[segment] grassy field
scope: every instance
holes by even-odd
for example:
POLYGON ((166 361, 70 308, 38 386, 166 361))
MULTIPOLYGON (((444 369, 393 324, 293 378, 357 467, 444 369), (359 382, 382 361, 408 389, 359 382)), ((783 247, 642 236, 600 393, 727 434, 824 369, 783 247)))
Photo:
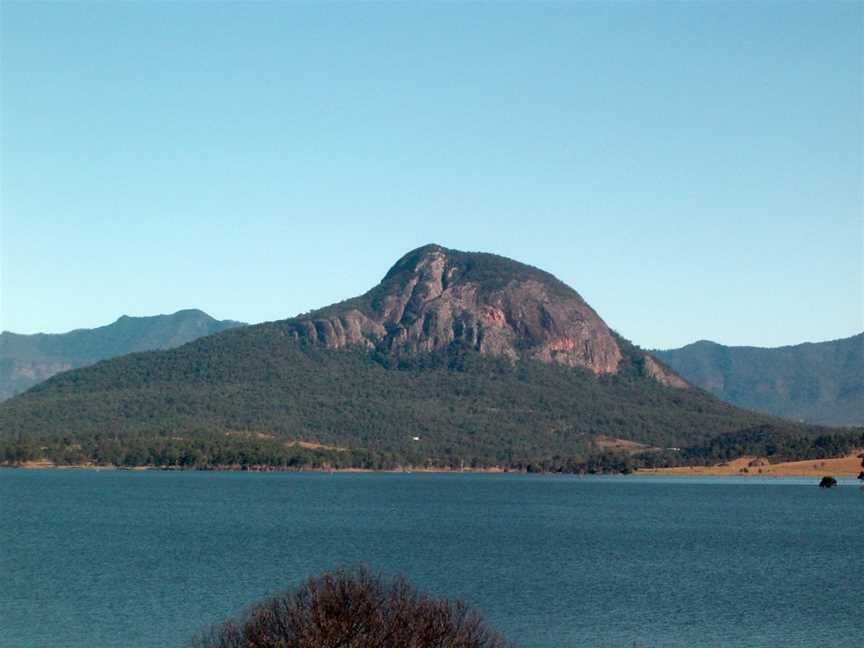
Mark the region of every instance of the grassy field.
POLYGON ((699 466, 647 469, 640 469, 638 474, 681 475, 699 475, 722 476, 736 475, 751 476, 786 476, 819 477, 827 475, 838 477, 857 477, 862 470, 860 451, 840 458, 798 461, 769 464, 766 460, 755 457, 743 457, 723 464, 712 466, 699 466))

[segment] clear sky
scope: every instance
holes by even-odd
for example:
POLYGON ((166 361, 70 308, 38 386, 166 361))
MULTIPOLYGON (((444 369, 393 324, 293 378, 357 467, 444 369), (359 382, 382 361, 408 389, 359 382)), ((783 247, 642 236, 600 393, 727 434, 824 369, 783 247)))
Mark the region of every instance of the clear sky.
POLYGON ((860 2, 394 4, 190 3, 23 3, 2 1, 0 133, 0 328, 23 333, 57 332, 109 323, 122 314, 146 315, 198 307, 217 317, 257 322, 282 318, 361 293, 376 283, 402 253, 426 243, 502 254, 546 269, 577 289, 611 326, 645 348, 674 347, 699 339, 770 346, 843 337, 864 330, 864 132, 864 7, 860 2))

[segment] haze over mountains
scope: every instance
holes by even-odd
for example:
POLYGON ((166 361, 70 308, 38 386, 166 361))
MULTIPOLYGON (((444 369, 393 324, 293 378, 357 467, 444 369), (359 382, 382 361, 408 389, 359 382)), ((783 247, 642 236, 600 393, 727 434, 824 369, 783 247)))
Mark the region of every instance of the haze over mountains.
POLYGON ((243 325, 239 322, 228 320, 219 321, 197 309, 187 309, 172 314, 143 317, 122 316, 112 324, 92 329, 81 329, 62 334, 45 334, 23 335, 5 331, 0 334, 0 400, 7 399, 60 372, 92 364, 101 360, 133 352, 173 348, 200 337, 243 325))
POLYGON ((730 347, 704 340, 678 349, 651 352, 690 381, 726 401, 742 407, 790 419, 819 424, 843 426, 864 425, 864 333, 843 339, 775 348, 730 347))
POLYGON ((238 437, 310 442, 374 453, 376 463, 456 465, 465 460, 480 465, 553 465, 581 461, 603 451, 610 437, 625 440, 652 452, 711 444, 721 437, 764 439, 765 434, 801 437, 820 432, 735 408, 688 384, 673 371, 614 332, 574 290, 541 270, 492 254, 458 252, 430 244, 401 257, 379 284, 364 295, 291 319, 223 331, 170 350, 136 353, 61 374, 0 405, 0 434, 7 439, 74 437, 97 445, 107 438, 143 440, 138 454, 157 453, 153 439, 203 439, 195 461, 205 461, 219 439, 238 437))

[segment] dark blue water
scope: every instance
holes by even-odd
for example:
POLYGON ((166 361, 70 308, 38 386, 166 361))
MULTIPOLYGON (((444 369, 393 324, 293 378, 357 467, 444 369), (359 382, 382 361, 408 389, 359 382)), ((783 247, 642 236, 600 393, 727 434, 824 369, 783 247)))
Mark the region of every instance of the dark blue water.
POLYGON ((597 478, 472 475, 269 474, 54 471, 2 470, 0 480, 0 645, 18 648, 53 646, 92 648, 178 646, 205 624, 219 621, 270 592, 337 565, 362 562, 389 573, 404 572, 418 587, 441 595, 460 596, 479 607, 487 620, 523 647, 714 646, 735 647, 860 646, 864 629, 864 497, 851 482, 826 492, 809 480, 597 478))

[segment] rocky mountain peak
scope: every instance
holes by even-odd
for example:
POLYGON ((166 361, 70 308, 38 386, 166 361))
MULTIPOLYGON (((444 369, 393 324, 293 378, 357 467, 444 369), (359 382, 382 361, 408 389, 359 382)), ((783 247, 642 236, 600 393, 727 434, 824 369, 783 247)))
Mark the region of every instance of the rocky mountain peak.
POLYGON ((550 274, 533 267, 497 255, 453 250, 437 245, 428 245, 409 252, 397 261, 378 285, 364 295, 285 322, 290 335, 327 348, 358 346, 389 353, 406 354, 435 351, 456 344, 476 350, 482 354, 516 360, 521 357, 588 369, 597 374, 616 373, 623 354, 612 332, 599 316, 577 293, 550 274))

